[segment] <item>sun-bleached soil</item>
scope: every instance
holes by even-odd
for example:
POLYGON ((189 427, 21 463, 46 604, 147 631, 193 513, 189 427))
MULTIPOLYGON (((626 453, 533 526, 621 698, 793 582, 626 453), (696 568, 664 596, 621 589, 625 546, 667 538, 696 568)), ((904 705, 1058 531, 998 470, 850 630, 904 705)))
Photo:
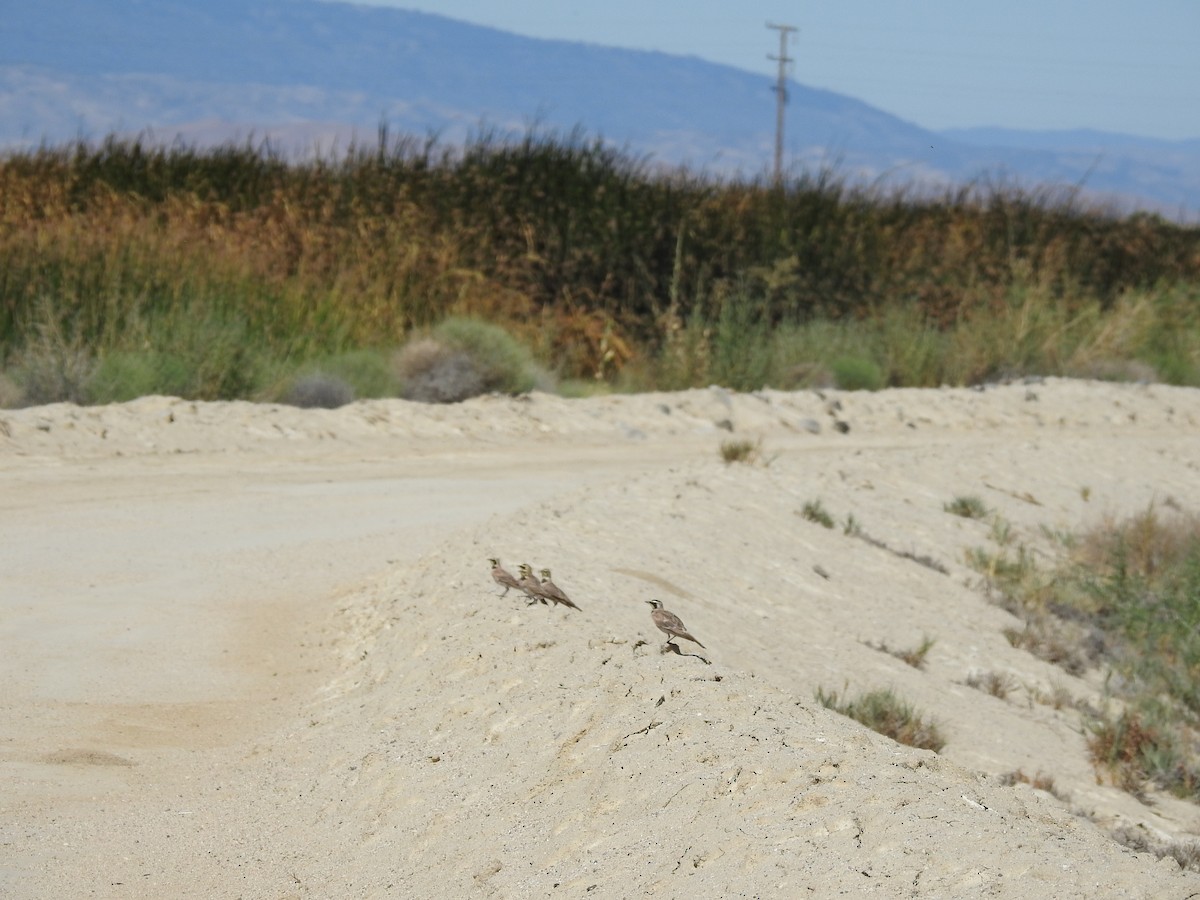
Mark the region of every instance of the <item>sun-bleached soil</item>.
POLYGON ((1087 758, 1082 707, 1106 702, 1101 671, 1076 678, 1010 645, 1002 632, 1021 623, 986 599, 966 552, 994 545, 993 518, 1048 563, 1059 533, 1166 502, 1200 510, 1200 390, 1051 380, 976 389, 732 394, 721 389, 579 400, 487 397, 448 407, 373 400, 330 411, 152 397, 113 407, 52 406, 0 413, 0 894, 16 897, 1012 897, 1186 897, 1200 895, 1200 875, 1115 843, 1109 830, 1128 825, 1158 842, 1200 837, 1200 809, 1152 790, 1143 802, 1109 785, 1087 758), (904 747, 820 706, 816 690, 854 693, 887 686, 939 726, 947 741, 941 754, 904 747), (581 609, 532 605, 492 584, 487 557, 547 567, 581 609), (644 600, 659 598, 706 644, 664 653, 644 600), (723 464, 722 440, 762 439, 758 464, 723 464), (994 516, 974 521, 944 511, 956 496, 979 496, 994 516), (1003 700, 966 685, 971 676, 1003 675, 1012 688, 1003 700), (912 648, 933 640, 921 670, 878 648, 912 648), (1054 795, 1002 777, 1016 771, 1053 778, 1054 795), (835 519, 829 530, 799 514, 815 500, 835 519), (849 517, 874 543, 846 531, 849 517))

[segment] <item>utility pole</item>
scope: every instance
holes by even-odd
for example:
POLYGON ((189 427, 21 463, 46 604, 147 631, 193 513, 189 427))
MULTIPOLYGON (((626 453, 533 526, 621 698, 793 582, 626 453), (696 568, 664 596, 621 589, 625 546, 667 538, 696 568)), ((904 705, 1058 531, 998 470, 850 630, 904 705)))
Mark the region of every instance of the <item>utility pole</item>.
POLYGON ((794 60, 787 56, 787 42, 789 33, 799 30, 792 26, 767 23, 767 28, 779 30, 780 48, 778 56, 768 55, 767 59, 778 60, 778 71, 777 84, 773 89, 777 96, 777 106, 774 169, 774 178, 776 185, 782 184, 782 175, 784 132, 784 109, 787 102, 787 89, 786 84, 787 64, 794 60))

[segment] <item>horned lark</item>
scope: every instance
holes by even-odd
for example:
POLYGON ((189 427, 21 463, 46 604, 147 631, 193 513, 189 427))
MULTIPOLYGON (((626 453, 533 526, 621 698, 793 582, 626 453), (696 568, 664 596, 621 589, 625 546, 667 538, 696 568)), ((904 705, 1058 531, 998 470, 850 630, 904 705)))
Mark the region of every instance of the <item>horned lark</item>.
POLYGON ((533 574, 532 568, 527 564, 524 563, 519 566, 520 577, 519 586, 526 596, 530 598, 530 604, 537 602, 544 604, 548 602, 542 590, 541 585, 533 574))
POLYGON ((674 638, 683 638, 696 643, 703 648, 703 644, 690 634, 679 617, 673 613, 664 609, 661 600, 650 600, 646 602, 653 607, 651 615, 654 623, 658 629, 668 635, 667 645, 671 645, 674 638))
POLYGON ((491 574, 495 582, 504 588, 503 593, 498 596, 504 597, 510 589, 514 588, 521 589, 520 582, 510 573, 501 566, 498 558, 490 558, 489 560, 492 566, 491 574))
POLYGON ((540 585, 543 595, 557 604, 561 604, 566 605, 574 609, 579 610, 580 608, 558 587, 551 581, 551 571, 547 568, 540 569, 541 580, 540 585))

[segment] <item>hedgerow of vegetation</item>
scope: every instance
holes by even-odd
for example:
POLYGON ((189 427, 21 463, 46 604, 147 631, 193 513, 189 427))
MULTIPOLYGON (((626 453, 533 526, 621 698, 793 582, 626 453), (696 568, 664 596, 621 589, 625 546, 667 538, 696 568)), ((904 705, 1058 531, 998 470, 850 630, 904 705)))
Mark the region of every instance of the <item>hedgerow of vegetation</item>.
POLYGON ((461 149, 392 137, 382 128, 377 143, 331 157, 287 161, 266 145, 196 149, 120 140, 19 152, 0 159, 0 361, 24 387, 27 400, 102 401, 152 389, 201 398, 274 397, 318 360, 365 349, 386 355, 449 318, 474 319, 500 326, 539 363, 567 379, 607 382, 621 389, 672 388, 718 383, 741 389, 831 382, 849 388, 972 383, 1029 372, 1200 384, 1200 231, 1147 215, 1122 217, 1084 207, 1074 195, 980 183, 935 197, 855 188, 829 171, 798 176, 780 185, 760 180, 725 181, 684 170, 665 170, 581 135, 481 136, 461 149))

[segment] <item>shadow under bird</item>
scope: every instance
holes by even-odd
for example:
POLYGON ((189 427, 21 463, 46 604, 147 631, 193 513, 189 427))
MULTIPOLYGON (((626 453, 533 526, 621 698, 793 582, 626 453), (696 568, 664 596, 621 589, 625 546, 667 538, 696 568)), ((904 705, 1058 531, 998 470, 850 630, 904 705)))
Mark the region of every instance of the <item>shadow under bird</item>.
POLYGON ((667 645, 679 648, 671 642, 676 638, 682 638, 693 642, 704 648, 703 644, 688 632, 687 628, 679 617, 673 613, 663 608, 662 602, 656 599, 647 601, 652 607, 651 618, 658 629, 668 635, 667 645))
POLYGON ((561 604, 577 610, 581 609, 551 580, 551 571, 547 568, 540 569, 541 580, 540 585, 542 593, 547 599, 551 600, 556 604, 561 604))
POLYGON ((521 590, 521 585, 515 576, 502 567, 498 558, 490 558, 489 560, 492 566, 491 575, 495 582, 505 588, 500 597, 505 596, 510 589, 514 588, 521 590))

